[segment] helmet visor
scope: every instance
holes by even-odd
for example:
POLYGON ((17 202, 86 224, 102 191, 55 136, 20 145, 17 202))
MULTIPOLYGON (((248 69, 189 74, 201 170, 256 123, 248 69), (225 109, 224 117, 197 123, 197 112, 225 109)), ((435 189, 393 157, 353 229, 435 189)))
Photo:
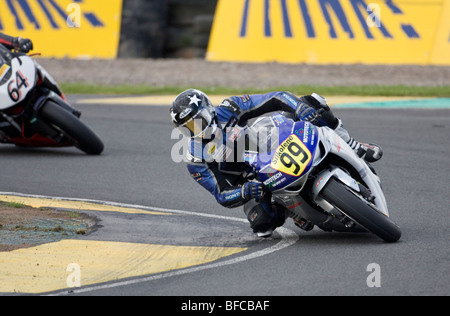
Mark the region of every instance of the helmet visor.
POLYGON ((214 117, 212 112, 206 108, 202 108, 197 114, 184 124, 180 126, 180 130, 185 136, 193 138, 198 137, 203 137, 208 127, 210 127, 214 117))

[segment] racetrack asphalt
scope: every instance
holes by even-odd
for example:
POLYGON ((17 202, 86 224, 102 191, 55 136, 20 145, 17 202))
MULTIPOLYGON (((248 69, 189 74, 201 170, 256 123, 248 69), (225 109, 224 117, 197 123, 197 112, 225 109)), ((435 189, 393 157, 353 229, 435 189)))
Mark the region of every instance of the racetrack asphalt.
MULTIPOLYGON (((190 246, 227 248, 233 247, 236 252, 220 254, 210 262, 194 262, 191 266, 174 268, 184 273, 153 272, 145 269, 136 274, 110 274, 110 279, 84 283, 80 289, 71 289, 73 295, 255 295, 450 295, 450 289, 448 240, 450 236, 446 198, 449 194, 448 173, 450 113, 448 109, 335 109, 355 138, 364 141, 380 143, 385 151, 385 156, 375 166, 381 178, 392 217, 401 226, 403 233, 401 241, 395 244, 387 244, 368 234, 350 234, 326 233, 316 229, 308 233, 298 230, 291 222, 287 223, 285 229, 271 239, 261 240, 251 235, 241 208, 229 210, 220 207, 211 196, 193 181, 183 164, 176 164, 170 159, 171 149, 175 141, 170 138, 172 128, 167 106, 114 105, 79 102, 80 97, 71 97, 71 101, 83 111, 83 120, 99 134, 106 144, 105 153, 99 157, 86 156, 75 149, 22 149, 6 146, 0 147, 3 170, 0 180, 0 191, 54 197, 108 201, 129 205, 162 208, 166 212, 181 210, 189 213, 172 215, 156 215, 115 212, 87 211, 100 219, 99 227, 89 235, 67 246, 72 249, 81 242, 125 243, 136 247, 120 248, 132 253, 150 251, 147 245, 190 246), (368 268, 371 263, 379 264, 381 275, 381 287, 369 287, 367 281, 370 276, 368 268), (212 263, 228 263, 208 266, 212 263)), ((122 260, 115 271, 136 269, 130 256, 122 260)), ((140 256, 137 267, 149 262, 148 257, 140 256)), ((67 294, 68 290, 56 289, 55 294, 67 294)), ((60 276, 64 281, 68 275, 65 269, 60 276)), ((89 254, 81 252, 79 261, 89 254)), ((95 243, 94 252, 99 252, 99 245, 95 243)))

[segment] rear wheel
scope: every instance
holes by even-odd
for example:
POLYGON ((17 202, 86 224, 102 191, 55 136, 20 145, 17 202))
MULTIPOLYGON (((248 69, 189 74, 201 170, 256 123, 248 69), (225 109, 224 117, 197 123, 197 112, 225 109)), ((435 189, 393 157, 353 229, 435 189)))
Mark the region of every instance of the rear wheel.
POLYGON ((324 188, 321 193, 321 194, 327 201, 335 206, 343 213, 361 225, 368 230, 387 242, 395 242, 399 240, 401 236, 401 230, 390 218, 379 211, 367 201, 364 198, 357 195, 349 188, 340 182, 333 178, 332 178, 324 188))
POLYGON ((47 101, 42 108, 40 113, 42 118, 62 131, 68 138, 72 140, 75 146, 84 152, 91 155, 98 155, 102 153, 104 149, 104 145, 97 135, 78 118, 76 116, 64 109, 56 103, 52 101, 47 101))

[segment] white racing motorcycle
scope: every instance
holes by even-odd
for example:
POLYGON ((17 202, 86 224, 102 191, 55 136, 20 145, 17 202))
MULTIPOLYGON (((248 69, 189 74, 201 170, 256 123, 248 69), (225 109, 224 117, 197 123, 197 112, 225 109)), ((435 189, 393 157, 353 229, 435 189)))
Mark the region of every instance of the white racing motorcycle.
POLYGON ((334 131, 327 127, 318 127, 308 122, 298 122, 278 113, 271 116, 258 119, 248 130, 248 143, 243 160, 256 171, 257 177, 271 193, 273 201, 286 207, 296 223, 301 223, 304 230, 312 229, 314 224, 325 231, 352 232, 371 232, 387 242, 397 242, 401 236, 401 229, 391 220, 380 180, 373 168, 355 153, 334 131))
POLYGON ((24 147, 58 147, 75 146, 87 154, 98 155, 103 152, 104 146, 102 142, 96 134, 80 120, 81 113, 70 105, 55 81, 39 64, 30 57, 21 53, 11 52, 0 44, 0 143, 8 143, 24 147))

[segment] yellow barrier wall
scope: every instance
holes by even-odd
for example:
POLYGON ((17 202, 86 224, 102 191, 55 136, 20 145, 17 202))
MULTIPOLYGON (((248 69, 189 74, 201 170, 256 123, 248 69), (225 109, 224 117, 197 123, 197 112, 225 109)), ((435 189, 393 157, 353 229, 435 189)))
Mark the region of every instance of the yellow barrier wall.
POLYGON ((214 61, 268 62, 307 63, 322 64, 337 63, 350 64, 355 63, 378 64, 429 64, 450 65, 450 0, 271 0, 219 0, 206 59, 214 61))
POLYGON ((122 0, 0 0, 0 32, 13 36, 18 36, 32 39, 35 47, 34 52, 39 52, 44 57, 98 58, 115 58, 117 54, 120 36, 120 31, 122 7, 122 0))

